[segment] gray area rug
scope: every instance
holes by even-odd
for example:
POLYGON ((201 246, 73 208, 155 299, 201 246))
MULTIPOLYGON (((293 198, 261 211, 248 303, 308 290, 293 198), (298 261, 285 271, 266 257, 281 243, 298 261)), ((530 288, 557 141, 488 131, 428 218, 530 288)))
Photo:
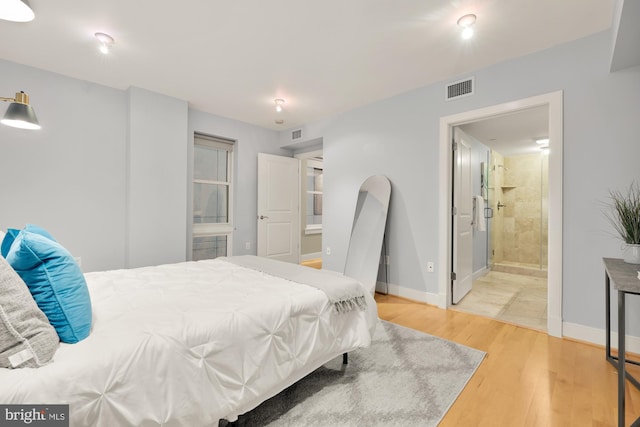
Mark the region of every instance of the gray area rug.
POLYGON ((251 411, 243 415, 233 424, 221 420, 219 426, 323 426, 436 426, 440 421, 463 389, 485 356, 484 352, 381 320, 377 326, 372 345, 368 348, 349 352, 349 365, 342 365, 342 357, 338 357, 251 411))

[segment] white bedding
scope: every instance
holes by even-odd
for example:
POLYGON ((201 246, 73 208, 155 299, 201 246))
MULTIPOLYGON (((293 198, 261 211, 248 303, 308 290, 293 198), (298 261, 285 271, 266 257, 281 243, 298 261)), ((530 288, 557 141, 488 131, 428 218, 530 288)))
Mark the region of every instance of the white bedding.
MULTIPOLYGON (((217 426, 219 419, 233 420, 333 358, 356 348, 368 346, 377 318, 375 300, 366 292, 367 311, 356 310, 337 314, 323 292, 315 288, 255 271, 221 260, 208 260, 126 270, 118 270, 86 274, 94 311, 94 324, 90 337, 76 344, 61 344, 51 364, 37 369, 0 369, 0 403, 70 404, 71 426, 217 426)), ((336 274, 327 273, 328 280, 336 274)))

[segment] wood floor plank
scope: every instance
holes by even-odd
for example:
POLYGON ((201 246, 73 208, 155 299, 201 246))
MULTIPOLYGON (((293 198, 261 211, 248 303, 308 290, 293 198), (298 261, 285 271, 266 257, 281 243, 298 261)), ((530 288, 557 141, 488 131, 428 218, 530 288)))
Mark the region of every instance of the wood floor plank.
MULTIPOLYGON (((553 337, 541 332, 454 310, 443 310, 436 307, 393 296, 375 294, 380 318, 485 351, 487 356, 442 421, 440 427, 467 426, 536 426, 544 427, 555 426, 585 426, 600 427, 617 425, 617 370, 606 361, 604 347, 553 337)), ((628 426, 640 415, 640 391, 627 382, 626 393, 626 420, 628 426)), ((631 365, 629 370, 640 379, 640 368, 631 365)))

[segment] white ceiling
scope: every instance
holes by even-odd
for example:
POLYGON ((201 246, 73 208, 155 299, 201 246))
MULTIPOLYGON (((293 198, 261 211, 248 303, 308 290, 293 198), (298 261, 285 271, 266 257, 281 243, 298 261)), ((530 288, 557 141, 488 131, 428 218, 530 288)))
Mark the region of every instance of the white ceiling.
POLYGON ((460 126, 465 133, 472 136, 487 146, 506 157, 525 154, 540 153, 540 147, 535 140, 548 137, 548 105, 512 113, 460 126))
POLYGON ((192 108, 273 129, 290 128, 429 84, 469 73, 476 69, 604 30, 611 26, 614 0, 325 0, 318 2, 303 0, 246 0, 230 1, 198 0, 165 1, 151 0, 29 0, 37 18, 29 23, 0 22, 0 58, 120 89, 135 86, 188 101, 192 108), (477 14, 476 37, 468 41, 461 40, 456 20, 465 13, 477 14), (109 57, 99 54, 94 32, 107 32, 117 41, 109 57), (276 115, 273 102, 276 97, 285 99, 285 111, 276 115), (285 124, 275 125, 275 118, 284 118, 285 124))

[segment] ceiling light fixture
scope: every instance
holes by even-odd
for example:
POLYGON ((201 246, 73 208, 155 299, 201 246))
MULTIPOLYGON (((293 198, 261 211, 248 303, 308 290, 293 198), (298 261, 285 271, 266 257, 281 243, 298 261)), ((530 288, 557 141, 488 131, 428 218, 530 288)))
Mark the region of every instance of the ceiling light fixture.
POLYGON ((548 145, 549 141, 549 139, 547 138, 542 138, 540 139, 536 139, 535 142, 540 145, 548 145))
POLYGON ((100 52, 104 54, 108 54, 110 51, 111 46, 115 43, 114 38, 109 35, 105 33, 99 32, 95 32, 95 36, 98 40, 100 44, 99 48, 100 52))
POLYGON ((283 109, 284 99, 281 99, 279 98, 274 100, 276 112, 281 112, 283 109))
POLYGON ((459 18, 457 22, 458 25, 463 28, 462 34, 462 38, 466 40, 472 37, 474 33, 472 26, 476 23, 476 14, 468 14, 459 18))
POLYGON ((42 128, 39 124, 33 108, 29 104, 29 99, 28 95, 21 91, 16 93, 15 98, 10 98, 0 97, 0 100, 7 102, 11 102, 3 118, 0 123, 9 126, 23 129, 36 130, 42 128))
POLYGON ((31 21, 36 17, 27 0, 4 0, 0 2, 0 19, 16 22, 27 22, 31 21))

